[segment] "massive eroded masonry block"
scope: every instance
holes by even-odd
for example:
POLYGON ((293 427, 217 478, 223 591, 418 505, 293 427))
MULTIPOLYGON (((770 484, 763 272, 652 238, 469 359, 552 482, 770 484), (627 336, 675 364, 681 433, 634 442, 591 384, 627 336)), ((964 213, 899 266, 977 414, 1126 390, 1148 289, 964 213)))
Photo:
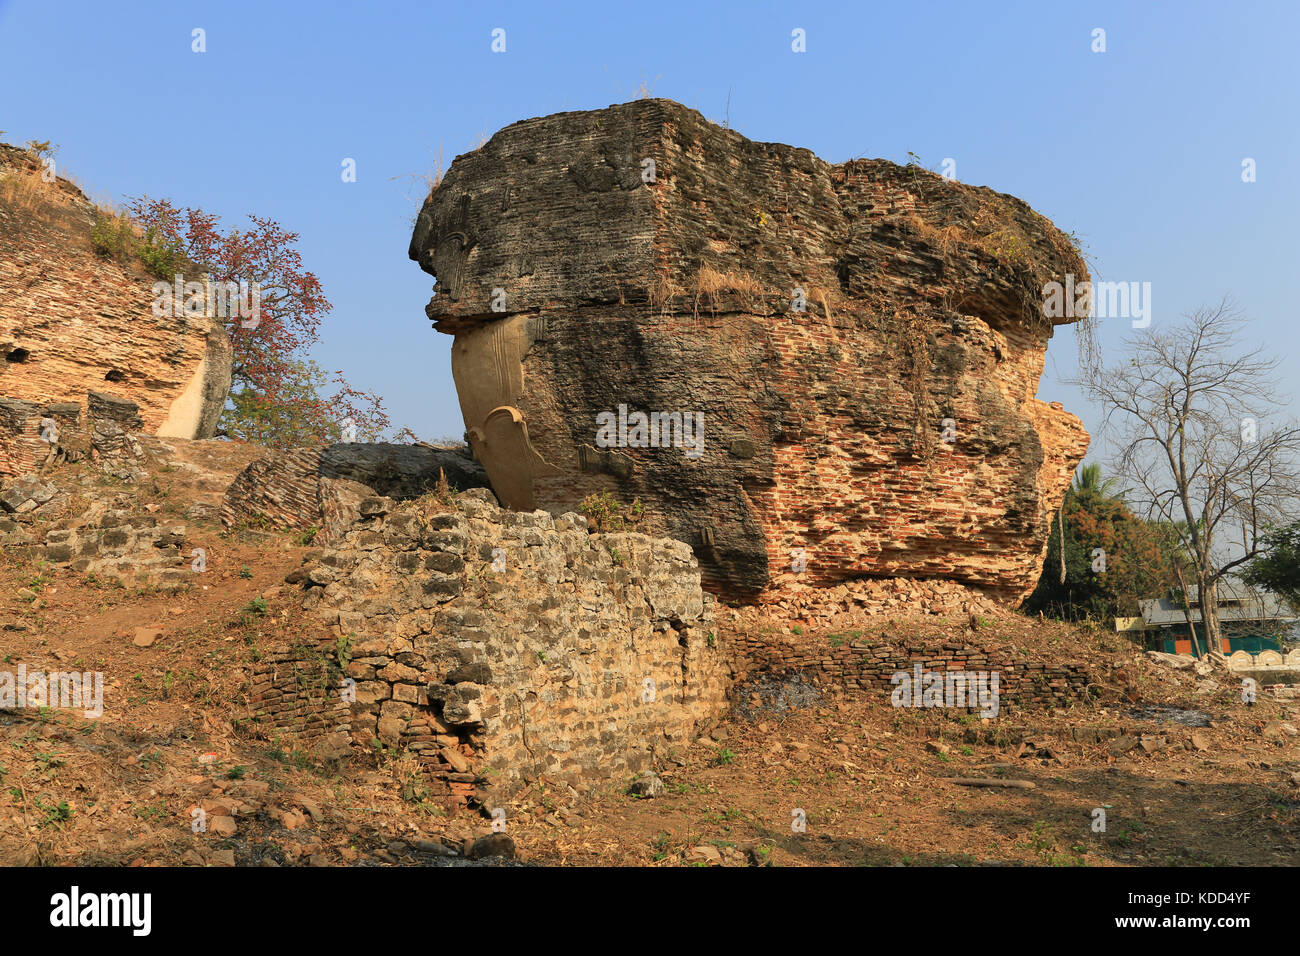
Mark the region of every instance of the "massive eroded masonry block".
POLYGON ((605 491, 646 504, 647 532, 674 536, 694 546, 708 587, 734 600, 764 599, 791 579, 817 584, 878 575, 954 579, 1008 601, 1019 601, 1037 582, 1053 512, 1087 448, 1088 436, 1075 416, 1035 398, 1053 325, 1074 320, 1043 318, 1043 283, 1088 273, 1072 242, 1040 215, 1013 197, 878 159, 828 164, 805 149, 750 141, 669 100, 641 100, 597 111, 565 113, 514 123, 453 164, 418 216, 408 255, 438 280, 426 312, 438 330, 453 335, 452 368, 471 444, 504 505, 521 510, 571 511, 590 493, 605 491), (637 414, 667 416, 662 434, 641 432, 637 414))

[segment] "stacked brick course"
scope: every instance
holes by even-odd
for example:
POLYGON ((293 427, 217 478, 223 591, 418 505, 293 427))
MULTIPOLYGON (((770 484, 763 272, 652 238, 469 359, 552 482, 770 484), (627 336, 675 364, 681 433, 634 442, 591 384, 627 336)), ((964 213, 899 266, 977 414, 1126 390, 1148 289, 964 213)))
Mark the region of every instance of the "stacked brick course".
POLYGON ((262 733, 280 745, 308 751, 325 758, 341 756, 349 751, 351 707, 340 694, 340 670, 337 659, 337 647, 329 642, 317 641, 308 645, 281 646, 263 651, 249 669, 247 688, 248 704, 262 733))
MULTIPOLYGON (((817 684, 835 685, 852 692, 888 700, 897 685, 890 679, 900 671, 912 676, 918 663, 923 672, 998 672, 999 714, 1061 706, 1084 699, 1092 672, 1084 661, 1036 661, 1014 652, 964 640, 926 641, 881 638, 868 641, 842 635, 821 638, 815 643, 790 637, 773 637, 747 633, 728 636, 728 648, 738 683, 765 674, 783 675, 800 674, 817 684)), ((977 703, 963 709, 972 713, 982 710, 977 703)))
POLYGON ((283 528, 318 528, 318 542, 327 543, 350 528, 359 515, 359 504, 365 498, 378 496, 405 499, 416 497, 434 488, 442 477, 456 491, 487 486, 486 476, 476 462, 460 449, 386 443, 337 443, 324 446, 299 448, 275 454, 249 464, 228 487, 222 503, 221 520, 229 527, 243 522, 264 523, 283 528))
MULTIPOLYGON (((683 543, 636 534, 589 535, 582 516, 504 512, 485 489, 457 495, 453 506, 430 506, 427 500, 404 507, 385 497, 362 501, 359 518, 334 546, 316 553, 297 576, 308 590, 303 603, 328 625, 340 678, 354 681, 355 702, 346 725, 356 746, 370 751, 375 743, 416 753, 435 796, 461 802, 509 794, 541 775, 574 783, 620 777, 648 766, 656 753, 687 744, 699 721, 718 716, 726 706, 726 665, 712 629, 712 601, 700 588, 698 564, 683 543)), ((300 712, 307 722, 319 719, 308 697, 275 697, 281 711, 264 715, 285 733, 283 714, 300 712)), ((321 735, 343 729, 342 717, 314 726, 321 735)), ((258 703, 270 702, 264 673, 259 679, 258 703)), ((345 693, 342 682, 330 692, 338 699, 345 693)))

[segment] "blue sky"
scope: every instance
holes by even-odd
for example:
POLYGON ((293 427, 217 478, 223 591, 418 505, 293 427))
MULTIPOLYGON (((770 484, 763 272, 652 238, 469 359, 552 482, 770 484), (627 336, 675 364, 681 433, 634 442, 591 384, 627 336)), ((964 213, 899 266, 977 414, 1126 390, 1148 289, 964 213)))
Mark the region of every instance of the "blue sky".
MULTIPOLYGON (((445 163, 512 121, 564 110, 598 108, 635 98, 642 86, 723 120, 751 139, 803 145, 833 163, 858 155, 906 161, 909 150, 934 168, 951 156, 959 179, 1020 196, 1066 231, 1080 235, 1101 279, 1151 282, 1154 324, 1230 294, 1252 320, 1250 338, 1283 354, 1286 391, 1300 393, 1295 294, 1300 186, 1300 89, 1294 44, 1300 33, 1300 4, 1292 3, 748 3, 372 3, 339 7, 301 3, 82 3, 0 0, 0 128, 9 143, 41 138, 58 144, 60 169, 101 200, 149 193, 217 213, 230 225, 253 211, 300 233, 300 249, 334 306, 314 355, 323 365, 383 394, 393 420, 428 438, 463 432, 449 370, 450 338, 433 332, 422 312, 433 281, 405 257, 419 188, 408 177, 428 171, 440 149, 445 163), (357 183, 341 182, 342 159, 356 159, 357 183), (491 31, 506 29, 506 53, 491 53, 491 31), (790 51, 794 28, 806 31, 807 53, 790 51), (194 28, 206 30, 206 53, 190 51, 194 28), (1256 160, 1257 182, 1242 183, 1241 162, 1256 160), (1106 30, 1106 53, 1091 51, 1093 29, 1106 30)), ((1098 411, 1060 380, 1074 370, 1075 334, 1066 328, 1052 342, 1039 397, 1062 402, 1094 431, 1098 411)), ((1103 321, 1101 338, 1111 358, 1119 356, 1128 321, 1103 321)))

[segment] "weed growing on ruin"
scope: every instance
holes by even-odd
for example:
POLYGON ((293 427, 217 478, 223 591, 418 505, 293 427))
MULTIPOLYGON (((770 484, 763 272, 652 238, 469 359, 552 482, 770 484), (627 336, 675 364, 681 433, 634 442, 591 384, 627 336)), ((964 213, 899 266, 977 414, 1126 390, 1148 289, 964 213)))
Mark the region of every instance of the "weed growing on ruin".
POLYGON ((376 750, 381 770, 391 776, 397 784, 403 801, 414 804, 431 815, 446 815, 444 811, 431 802, 432 794, 428 789, 422 767, 415 753, 407 749, 387 748, 376 738, 372 743, 376 750))
POLYGON ((644 517, 644 508, 639 498, 635 499, 630 505, 625 505, 607 491, 586 496, 578 508, 588 520, 591 530, 596 533, 634 531, 644 517))
POLYGON ((150 226, 144 233, 143 237, 133 250, 136 256, 152 276, 161 279, 169 279, 183 270, 184 257, 180 241, 166 238, 156 226, 150 226))
POLYGON ((52 159, 57 154, 59 147, 55 145, 50 141, 42 141, 30 140, 24 145, 32 159, 38 162, 43 162, 48 159, 52 159))
POLYGON ((303 547, 310 546, 319 532, 318 526, 312 525, 305 529, 298 537, 298 544, 303 547))
POLYGON ((345 669, 348 665, 351 659, 350 653, 356 636, 353 632, 345 636, 341 635, 337 638, 336 643, 335 654, 338 664, 341 669, 345 669))
POLYGON ((439 467, 439 476, 433 492, 435 499, 442 504, 449 505, 453 503, 455 491, 447 479, 444 468, 439 467))
MULTIPOLYGON (((721 295, 727 293, 734 295, 740 307, 747 311, 756 311, 762 304, 766 291, 758 281, 748 274, 733 272, 722 273, 707 265, 702 265, 696 276, 694 286, 693 317, 698 318, 701 299, 705 300, 711 314, 716 315, 719 309, 721 295)), ((766 223, 766 215, 755 212, 755 223, 760 226, 766 223)))
POLYGON ((728 748, 724 747, 719 747, 711 764, 717 766, 726 766, 732 764, 736 758, 736 754, 728 748))

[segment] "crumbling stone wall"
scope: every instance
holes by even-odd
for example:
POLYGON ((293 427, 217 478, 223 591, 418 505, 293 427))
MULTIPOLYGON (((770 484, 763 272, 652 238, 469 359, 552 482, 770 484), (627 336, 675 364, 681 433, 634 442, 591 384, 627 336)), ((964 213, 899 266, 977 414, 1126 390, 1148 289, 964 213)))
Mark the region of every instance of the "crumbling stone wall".
POLYGON ((435 795, 461 801, 508 795, 539 775, 570 781, 616 778, 648 766, 654 755, 686 744, 699 721, 717 716, 725 706, 727 668, 712 628, 712 599, 701 590, 698 564, 684 543, 636 534, 589 534, 582 516, 510 512, 497 507, 491 493, 481 488, 458 495, 451 507, 422 510, 429 502, 400 505, 387 497, 364 500, 360 518, 335 546, 321 551, 295 576, 308 588, 304 605, 319 614, 348 658, 343 672, 355 682, 350 731, 357 747, 408 748, 419 756, 435 795))
MULTIPOLYGON (((35 209, 9 208, 0 200, 0 396, 39 405, 74 403, 84 408, 89 391, 105 391, 138 405, 142 431, 172 437, 211 438, 231 383, 231 348, 220 320, 201 316, 155 316, 152 311, 154 278, 135 268, 95 256, 88 240, 95 218, 94 207, 76 187, 61 178, 48 186, 35 209)), ((30 175, 38 169, 24 151, 0 145, 0 175, 30 175)))
POLYGON ((1010 603, 1030 593, 1038 577, 1054 512, 1089 441, 1077 417, 1034 398, 1055 321, 1043 317, 1041 286, 1070 272, 1080 281, 1088 274, 1073 244, 1044 218, 1013 197, 876 159, 829 165, 802 148, 752 142, 669 100, 643 100, 595 111, 566 113, 515 123, 454 163, 419 215, 408 254, 438 281, 426 312, 438 330, 454 336, 451 365, 471 442, 503 503, 516 509, 574 510, 585 495, 602 491, 646 503, 648 529, 692 544, 709 588, 732 599, 759 599, 802 547, 808 584, 897 575, 954 579, 1010 603), (596 416, 627 412, 703 415, 703 455, 688 454, 683 442, 602 447, 596 416))
MULTIPOLYGON (((836 685, 849 691, 888 700, 897 686, 890 679, 901 671, 913 676, 919 663, 923 674, 934 672, 998 672, 999 716, 1017 711, 1059 707, 1084 699, 1093 674, 1085 661, 1035 660, 1016 653, 963 640, 860 639, 841 634, 814 644, 785 636, 748 633, 728 635, 727 643, 737 684, 760 676, 801 674, 816 684, 836 685)), ((963 709, 975 713, 982 709, 977 703, 963 709)))
POLYGON ((86 396, 85 405, 74 402, 38 404, 15 399, 0 398, 0 477, 40 472, 47 467, 89 458, 105 473, 126 481, 138 481, 145 473, 146 454, 138 438, 144 425, 137 404, 115 395, 93 391, 86 396))
POLYGON ((186 542, 187 527, 177 522, 160 522, 154 516, 134 514, 120 509, 108 509, 89 520, 79 517, 77 527, 53 529, 47 532, 36 554, 55 567, 70 567, 74 571, 103 580, 114 580, 137 585, 147 584, 164 588, 178 589, 192 582, 192 562, 186 542))
POLYGON ((27 474, 40 470, 43 466, 65 460, 79 460, 89 450, 89 433, 85 426, 82 405, 76 402, 39 404, 0 396, 0 477, 27 474), (54 422, 53 434, 59 437, 56 443, 47 439, 52 433, 42 425, 45 421, 54 422))

